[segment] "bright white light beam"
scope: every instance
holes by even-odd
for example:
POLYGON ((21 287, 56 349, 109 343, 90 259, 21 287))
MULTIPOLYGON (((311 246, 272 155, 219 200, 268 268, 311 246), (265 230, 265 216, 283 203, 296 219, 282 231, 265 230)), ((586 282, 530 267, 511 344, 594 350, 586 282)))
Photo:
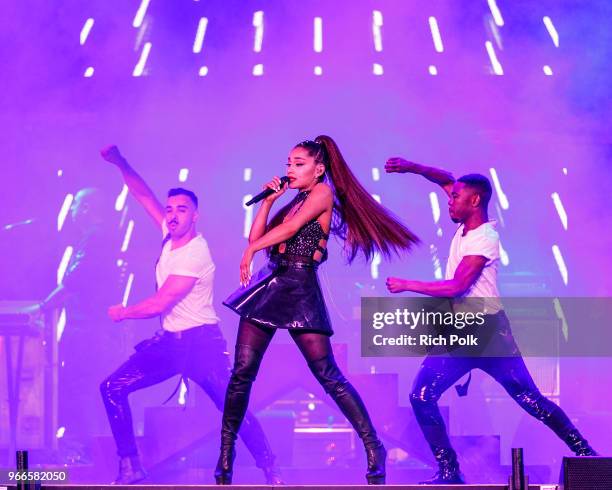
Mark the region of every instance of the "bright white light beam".
POLYGON ((554 192, 551 196, 556 209, 560 219, 563 227, 566 232, 568 228, 568 217, 562 202, 558 193, 554 192))
POLYGON ((550 35, 554 45, 558 48, 559 46, 559 35, 550 17, 546 16, 544 16, 543 21, 550 35))
POLYGON ((136 28, 140 28, 143 22, 150 0, 142 0, 142 1, 139 7, 133 20, 133 27, 136 28))
POLYGON ((125 234, 121 249, 121 252, 126 252, 129 246, 130 241, 134 227, 134 220, 130 220, 128 223, 125 234))
POLYGON ((188 178, 189 174, 189 169, 187 168, 181 168, 179 172, 179 176, 178 178, 180 182, 186 182, 188 178))
POLYGON ((493 45, 490 41, 486 41, 485 44, 490 60, 491 64, 493 70, 496 75, 504 75, 503 69, 500 63, 497 58, 493 45))
POLYGON ((202 49, 208 22, 208 20, 206 17, 202 17, 199 22, 193 47, 193 52, 197 54, 201 53, 202 49))
POLYGON ((58 214, 57 223, 57 227, 58 233, 62 229, 66 218, 72 204, 74 197, 72 193, 68 193, 65 198, 58 214))
POLYGON ((504 26, 504 21, 500 11, 497 5, 495 0, 488 0, 488 4, 495 22, 497 26, 501 27, 504 26))
POLYGON ((152 42, 147 42, 144 46, 139 60, 137 64, 134 69, 133 74, 134 77, 139 77, 143 75, 147 59, 149 55, 152 46, 152 42))
POLYGON ((66 325, 67 319, 66 308, 62 308, 62 310, 59 317, 56 328, 56 339, 58 343, 60 341, 64 331, 66 325))
POLYGON ((314 51, 318 53, 322 52, 323 48, 322 24, 322 17, 314 17, 314 51))
POLYGON ((80 36, 80 45, 84 45, 91 30, 94 24, 94 19, 92 18, 88 18, 85 23, 81 31, 80 36))
POLYGON ((552 251, 558 267, 564 283, 566 285, 568 285, 568 270, 558 245, 554 244, 552 247, 552 251))
POLYGON ((374 10, 373 13, 372 27, 375 51, 379 52, 383 52, 382 35, 381 29, 383 25, 383 17, 381 11, 374 10))
POLYGON ((66 271, 73 252, 73 246, 67 246, 65 250, 57 270, 57 286, 61 285, 66 271))
POLYGON ((436 51, 440 53, 444 51, 444 49, 439 29, 437 21, 435 17, 431 16, 429 18, 429 23, 431 31, 434 44, 436 51))
POLYGON ((263 11, 258 11, 253 14, 253 26, 255 27, 254 52, 258 53, 262 51, 262 47, 264 32, 264 15, 263 11))
POLYGON ((499 201, 499 203, 502 209, 507 210, 509 207, 509 202, 507 197, 503 191, 495 168, 490 168, 490 172, 499 201))
POLYGON ((248 239, 253 220, 253 206, 246 206, 246 202, 252 199, 253 195, 251 194, 247 194, 243 197, 242 206, 245 211, 243 230, 243 237, 248 239))
POLYGON ((115 203, 115 209, 116 211, 120 211, 124 208, 127 197, 129 191, 128 186, 124 184, 121 191, 117 197, 115 203))
POLYGON ((130 273, 127 281, 122 300, 122 304, 125 308, 127 306, 129 298, 134 279, 134 273, 130 273))
POLYGON ((429 195, 433 216, 434 222, 437 223, 439 222, 441 212, 437 194, 435 192, 431 192, 429 195))

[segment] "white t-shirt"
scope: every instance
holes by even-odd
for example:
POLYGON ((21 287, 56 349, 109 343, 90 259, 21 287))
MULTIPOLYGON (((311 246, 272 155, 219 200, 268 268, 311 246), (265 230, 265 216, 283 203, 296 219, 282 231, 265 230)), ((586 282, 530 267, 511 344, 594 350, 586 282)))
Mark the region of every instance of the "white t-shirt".
MULTIPOLYGON (((175 333, 204 324, 216 324, 219 320, 213 306, 213 284, 215 267, 206 240, 199 234, 183 246, 171 251, 172 243, 170 239, 164 244, 161 255, 156 267, 156 277, 157 283, 160 288, 170 275, 178 275, 198 278, 190 292, 170 310, 162 315, 162 325, 164 329, 175 333)), ((167 234, 167 229, 164 221, 163 230, 167 234)))
POLYGON ((481 273, 474 283, 462 297, 467 298, 487 298, 484 310, 486 314, 493 314, 502 309, 497 284, 497 273, 500 257, 499 235, 495 229, 496 221, 488 221, 463 235, 464 225, 459 226, 451 243, 449 256, 446 267, 445 279, 452 279, 458 266, 465 256, 484 256, 487 260, 481 273))

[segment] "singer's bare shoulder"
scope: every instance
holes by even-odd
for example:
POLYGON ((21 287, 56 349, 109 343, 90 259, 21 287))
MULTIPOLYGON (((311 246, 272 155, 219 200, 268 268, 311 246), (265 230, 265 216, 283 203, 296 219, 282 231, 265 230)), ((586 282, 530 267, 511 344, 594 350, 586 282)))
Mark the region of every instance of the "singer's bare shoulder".
POLYGON ((322 198, 333 198, 333 192, 331 188, 328 184, 324 182, 320 182, 312 188, 311 194, 313 197, 322 198))

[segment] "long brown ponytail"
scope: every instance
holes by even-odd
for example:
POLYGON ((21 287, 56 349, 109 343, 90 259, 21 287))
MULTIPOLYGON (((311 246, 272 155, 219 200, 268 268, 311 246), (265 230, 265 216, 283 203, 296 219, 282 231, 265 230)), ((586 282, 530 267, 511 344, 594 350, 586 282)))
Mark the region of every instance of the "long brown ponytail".
MULTIPOLYGON (((320 135, 314 141, 308 140, 295 145, 307 150, 317 163, 323 163, 326 169, 320 180, 329 180, 335 196, 332 222, 330 231, 343 240, 349 263, 353 261, 360 251, 368 261, 378 252, 388 259, 394 253, 410 250, 419 241, 418 237, 402 224, 392 213, 377 202, 360 183, 349 168, 334 140, 327 135, 320 135)), ((280 224, 293 205, 293 201, 282 208, 272 219, 267 226, 268 230, 280 224)))
POLYGON ((390 258, 391 254, 409 250, 419 242, 419 238, 406 227, 388 210, 376 201, 357 179, 351 171, 334 140, 330 136, 320 135, 314 141, 321 146, 321 159, 326 167, 326 173, 334 190, 335 198, 334 208, 336 216, 332 229, 334 233, 343 239, 349 262, 352 262, 358 253, 362 252, 366 260, 370 260, 375 252, 381 253, 386 258, 390 258))

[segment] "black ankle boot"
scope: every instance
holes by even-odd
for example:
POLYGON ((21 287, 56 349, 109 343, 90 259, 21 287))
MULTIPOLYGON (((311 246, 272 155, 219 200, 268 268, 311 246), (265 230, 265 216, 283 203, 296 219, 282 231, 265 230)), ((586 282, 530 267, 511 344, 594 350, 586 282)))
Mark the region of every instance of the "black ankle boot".
POLYGON ((367 468, 366 479, 369 485, 385 484, 386 478, 386 457, 387 453, 383 444, 380 442, 374 446, 366 447, 367 463, 367 468))
POLYGON ((420 482, 420 484, 428 485, 445 484, 465 484, 465 481, 462 474, 461 474, 455 451, 451 448, 434 448, 434 455, 438 463, 439 469, 431 479, 420 482))
POLYGON ((146 478, 147 474, 142 466, 138 455, 137 455, 120 458, 118 474, 116 478, 112 483, 112 485, 127 485, 136 483, 146 478))
POLYGON ((233 442, 232 444, 222 444, 220 454, 215 471, 215 480, 217 485, 229 485, 232 483, 233 471, 233 465, 236 454, 233 442))
POLYGON ((582 436, 578 430, 574 429, 569 432, 569 433, 564 439, 564 441, 573 452, 578 456, 598 456, 598 453, 591 447, 586 439, 582 436))

